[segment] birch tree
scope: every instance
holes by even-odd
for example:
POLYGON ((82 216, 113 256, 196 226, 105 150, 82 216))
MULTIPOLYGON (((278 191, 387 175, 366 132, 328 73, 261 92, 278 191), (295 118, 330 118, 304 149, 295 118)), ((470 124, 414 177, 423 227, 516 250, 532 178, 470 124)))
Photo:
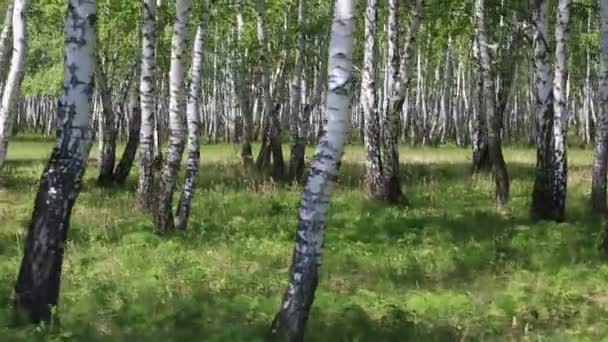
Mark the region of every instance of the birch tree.
MULTIPOLYGON (((34 205, 34 211, 25 242, 24 254, 15 288, 14 300, 16 309, 27 315, 32 322, 50 321, 53 308, 58 302, 62 265, 71 212, 81 188, 81 182, 90 148, 91 140, 89 124, 92 108, 96 11, 96 2, 92 0, 69 0, 65 29, 65 50, 63 92, 58 111, 59 119, 58 138, 48 163, 42 175, 39 188, 34 205)), ((18 0, 15 7, 16 13, 24 7, 18 6, 18 0)))
POLYGON ((191 8, 191 0, 177 0, 176 5, 176 13, 173 30, 171 54, 170 81, 169 138, 169 146, 167 156, 163 166, 159 187, 155 217, 155 228, 158 233, 165 233, 176 229, 173 217, 172 200, 175 184, 185 146, 186 130, 184 123, 186 110, 184 72, 184 57, 186 45, 187 26, 191 8))
POLYGON ((152 201, 153 195, 154 173, 153 165, 154 157, 155 107, 156 109, 155 90, 156 58, 155 54, 156 36, 156 0, 144 0, 142 8, 143 13, 142 34, 142 54, 140 82, 139 88, 141 105, 141 125, 139 147, 139 175, 137 193, 137 198, 139 206, 145 210, 151 210, 153 207, 152 201))
POLYGON ((600 96, 599 111, 597 117, 595 141, 595 151, 593 167, 591 196, 592 206, 595 212, 606 213, 606 186, 608 163, 608 0, 600 0, 601 29, 600 54, 600 96))
POLYGON ((117 132, 111 92, 107 80, 106 73, 103 67, 101 57, 97 51, 95 70, 95 74, 97 90, 101 99, 102 111, 100 128, 101 139, 98 183, 102 186, 109 186, 113 183, 115 162, 117 132))
POLYGON ((567 50, 571 0, 558 0, 556 32, 555 33, 556 48, 555 53, 555 68, 554 73, 555 77, 553 86, 554 108, 553 139, 554 180, 553 183, 553 218, 561 222, 565 217, 567 182, 567 147, 566 143, 567 115, 567 104, 566 85, 568 77, 568 71, 567 50))
POLYGON ((199 114, 202 70, 204 57, 203 52, 207 34, 209 18, 209 0, 203 0, 203 12, 196 32, 193 51, 192 64, 189 73, 189 86, 186 111, 187 115, 188 137, 187 147, 188 151, 188 155, 185 180, 178 205, 177 210, 176 228, 182 230, 186 228, 190 212, 190 204, 194 194, 200 159, 200 123, 199 114))
POLYGON ((367 152, 366 163, 366 185, 371 195, 377 198, 381 198, 384 192, 383 189, 384 183, 382 171, 381 138, 379 115, 377 104, 375 65, 377 20, 378 14, 378 0, 367 0, 365 15, 365 38, 364 55, 361 86, 361 104, 365 119, 364 144, 367 152))
POLYGON ((548 24, 548 0, 531 0, 533 26, 535 27, 534 46, 535 99, 538 115, 537 153, 536 170, 536 175, 533 189, 531 211, 531 216, 535 219, 550 219, 555 218, 553 211, 553 185, 554 181, 553 142, 554 111, 553 106, 553 94, 551 90, 552 81, 550 72, 548 24))
POLYGON ((399 57, 398 36, 399 29, 398 10, 398 4, 395 0, 391 0, 389 11, 394 12, 394 18, 388 24, 393 27, 389 36, 389 44, 395 45, 389 50, 394 52, 389 58, 392 74, 389 75, 389 95, 387 103, 384 132, 383 177, 384 181, 382 198, 387 202, 396 203, 406 201, 405 196, 402 191, 399 176, 399 163, 398 144, 400 119, 411 75, 411 65, 416 46, 416 40, 419 28, 424 4, 424 0, 414 0, 411 10, 407 32, 404 41, 403 49, 399 57))
POLYGON ((13 45, 12 41, 13 31, 12 17, 13 13, 13 0, 10 0, 7 5, 6 13, 4 22, 4 26, 0 34, 0 94, 3 92, 5 80, 6 78, 7 68, 10 62, 11 52, 13 45))
MULTIPOLYGON (((270 167, 270 160, 272 157, 274 163, 272 175, 275 179, 283 179, 285 170, 280 133, 280 122, 277 114, 278 109, 274 104, 274 96, 271 90, 269 75, 268 55, 269 53, 266 41, 265 14, 265 0, 256 0, 257 32, 260 54, 261 75, 260 75, 264 101, 263 106, 263 121, 262 144, 259 155, 256 161, 256 166, 260 172, 270 167)), ((283 66, 280 66, 278 72, 282 72, 283 66)))
POLYGON ((488 37, 485 27, 485 11, 484 0, 475 0, 476 33, 479 49, 479 63, 481 71, 482 86, 481 93, 481 102, 480 107, 487 117, 488 150, 491 162, 496 185, 496 199, 498 208, 502 209, 506 206, 509 199, 509 178, 502 152, 501 139, 501 119, 499 113, 497 113, 495 77, 493 69, 488 37))
POLYGON ((296 41, 295 58, 290 93, 290 134, 292 146, 291 147, 289 171, 289 180, 301 180, 304 172, 304 158, 306 145, 308 118, 302 115, 304 111, 301 110, 301 93, 304 40, 303 29, 306 6, 306 0, 298 0, 298 15, 297 19, 298 29, 296 35, 296 41))
POLYGON ((241 138, 241 157, 244 166, 248 167, 252 165, 253 160, 251 144, 253 136, 253 120, 245 75, 244 58, 243 47, 242 47, 244 27, 243 12, 243 0, 236 0, 236 45, 236 50, 235 85, 238 98, 238 103, 243 123, 241 138))
POLYGON ((350 111, 350 101, 353 46, 353 36, 355 28, 355 0, 336 0, 329 47, 327 110, 327 122, 324 135, 317 148, 300 202, 299 216, 289 283, 284 295, 280 309, 272 325, 272 333, 277 336, 281 336, 291 341, 302 341, 310 310, 319 278, 325 225, 332 187, 337 175, 344 148, 348 126, 348 115, 350 111))
POLYGON ((13 49, 9 71, 7 80, 4 87, 0 104, 0 172, 5 160, 8 148, 8 141, 12 133, 12 129, 14 121, 14 107, 20 92, 21 83, 23 79, 27 49, 27 26, 26 24, 27 14, 30 4, 30 0, 15 0, 12 15, 13 37, 13 49))

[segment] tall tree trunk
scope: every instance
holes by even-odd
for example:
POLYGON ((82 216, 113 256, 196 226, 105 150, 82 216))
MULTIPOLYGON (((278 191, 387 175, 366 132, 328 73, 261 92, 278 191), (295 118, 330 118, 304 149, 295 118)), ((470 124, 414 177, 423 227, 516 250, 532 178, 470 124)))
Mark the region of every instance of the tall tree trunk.
POLYGON ((111 186, 114 182, 114 173, 116 149, 117 130, 114 112, 113 108, 111 91, 108 86, 105 70, 103 68, 102 61, 98 52, 96 57, 95 72, 96 85, 101 99, 102 109, 101 124, 100 122, 101 140, 99 166, 99 171, 98 184, 102 186, 111 186))
POLYGON ((327 123, 324 135, 316 151, 308 178, 301 198, 299 216, 289 283, 284 295, 280 309, 271 325, 273 335, 282 337, 290 341, 303 341, 305 329, 319 277, 326 219, 332 186, 337 176, 344 148, 348 126, 351 100, 351 83, 353 36, 355 28, 355 0, 336 0, 329 47, 327 110, 327 123))
POLYGON ((238 99, 238 104, 240 109, 242 120, 241 149, 241 156, 244 167, 250 167, 253 163, 253 158, 251 145, 253 133, 253 118, 249 98, 245 74, 246 70, 245 65, 245 55, 241 49, 243 49, 243 36, 244 32, 243 9, 243 0, 236 0, 236 5, 237 9, 236 16, 237 34, 236 45, 237 43, 236 52, 237 58, 235 71, 235 82, 238 99))
POLYGON ((297 21, 298 25, 297 36, 296 41, 295 60, 290 92, 290 134, 292 142, 290 158, 289 173, 289 179, 299 181, 302 179, 305 167, 304 162, 308 122, 302 113, 306 111, 301 111, 301 95, 302 73, 304 42, 303 29, 306 7, 306 0, 298 0, 298 17, 297 21))
POLYGON ((489 47, 489 43, 485 28, 485 17, 484 0, 475 0, 475 10, 477 37, 479 48, 479 58, 482 82, 483 87, 480 91, 483 99, 481 108, 487 117, 489 124, 487 128, 488 134, 488 149, 496 185, 496 199, 497 207, 501 210, 506 207, 509 200, 509 178, 502 152, 500 126, 501 128, 501 119, 497 112, 496 98, 495 79, 489 47))
POLYGON ((187 25, 191 8, 191 0, 176 0, 176 13, 172 39, 171 60, 170 77, 169 144, 168 152, 164 164, 160 180, 157 207, 155 218, 155 228, 157 233, 164 233, 175 230, 175 226, 173 217, 172 200, 176 180, 185 146, 186 130, 184 123, 186 110, 184 72, 184 57, 186 46, 187 25))
POLYGON ((13 32, 13 50, 10 68, 6 84, 3 90, 0 106, 0 172, 5 160, 8 148, 8 140, 12 134, 12 127, 14 122, 15 104, 19 95, 22 79, 23 81, 27 49, 27 27, 26 22, 27 14, 30 4, 30 0, 15 0, 12 18, 13 32))
POLYGON ((203 55, 209 20, 209 0, 203 0, 203 12, 197 30, 194 43, 192 62, 189 74, 190 83, 189 87, 187 107, 188 141, 187 145, 188 155, 185 179, 177 210, 176 228, 182 230, 186 228, 190 212, 190 204, 194 194, 196 182, 196 178, 198 174, 200 157, 200 144, 199 139, 200 135, 199 102, 199 98, 201 94, 201 78, 204 54, 203 55))
POLYGON ((364 144, 367 152, 366 163, 366 185, 372 197, 382 199, 384 194, 383 188, 384 184, 382 168, 382 163, 379 115, 377 105, 375 66, 375 52, 378 10, 378 0, 367 0, 366 6, 365 25, 365 38, 364 57, 361 86, 361 106, 362 106, 365 124, 364 133, 364 144))
POLYGON ((566 142, 567 116, 567 103, 566 86, 568 75, 567 48, 571 0, 558 0, 557 23, 555 35, 556 42, 554 79, 553 92, 554 101, 553 150, 554 169, 553 196, 553 218, 561 222, 565 217, 567 185, 567 146, 566 142))
POLYGON ((593 170, 591 196, 593 210, 599 213, 606 213, 607 206, 606 199, 606 187, 608 163, 608 0, 600 0, 601 29, 600 75, 600 109, 597 116, 595 142, 595 154, 593 166, 593 170))
POLYGON ((6 78, 7 68, 10 62, 12 48, 13 44, 11 39, 12 37, 13 23, 12 25, 13 5, 13 0, 10 0, 7 5, 6 15, 4 22, 4 26, 0 34, 0 95, 3 91, 6 78))
POLYGON ((407 33, 404 40, 405 44, 401 53, 401 59, 399 63, 398 34, 399 30, 398 19, 398 0, 390 0, 389 7, 389 25, 391 33, 389 37, 389 44, 393 45, 389 52, 390 67, 391 72, 388 92, 389 96, 385 121, 384 134, 384 146, 383 175, 384 179, 383 196, 384 200, 392 203, 407 202, 401 188, 399 177, 399 162, 398 145, 400 118, 411 75, 411 64, 415 51, 417 34, 419 30, 424 0, 414 0, 411 11, 407 33))
MULTIPOLYGON (((63 257, 72 208, 80 192, 81 182, 90 148, 91 140, 89 124, 92 108, 91 96, 93 89, 96 1, 69 0, 65 29, 65 48, 63 93, 58 112, 59 118, 58 138, 46 168, 42 175, 39 189, 34 205, 34 211, 25 242, 24 254, 15 288, 15 309, 27 315, 32 322, 50 321, 53 308, 58 301, 63 257)), ((19 14, 20 5, 16 4, 15 8, 19 14)))
MULTIPOLYGON (((274 97, 271 91, 269 76, 270 72, 267 57, 269 53, 266 42, 265 23, 264 13, 265 13, 265 0, 256 0, 257 28, 257 32, 260 51, 261 77, 261 84, 264 102, 263 106, 264 110, 263 116, 264 118, 262 144, 259 155, 256 162, 258 170, 263 171, 270 167, 270 160, 272 156, 274 164, 272 175, 275 179, 284 179, 284 163, 282 149, 282 145, 280 139, 280 122, 278 118, 278 106, 273 105, 274 97)), ((281 76, 277 72, 277 78, 281 76)), ((280 67, 279 72, 283 69, 280 67)))
POLYGON ((535 27, 534 48, 535 96, 538 118, 537 151, 536 176, 533 189, 531 211, 532 218, 537 220, 544 219, 557 219, 554 215, 553 187, 554 177, 553 171, 554 167, 553 156, 553 135, 554 117, 553 98, 549 56, 548 15, 548 0, 532 0, 533 9, 532 18, 535 27))
POLYGON ((155 113, 156 108, 155 91, 156 57, 155 55, 156 27, 156 0, 143 0, 143 6, 142 43, 142 54, 140 82, 139 89, 141 105, 141 125, 139 147, 139 175, 137 193, 138 206, 147 212, 153 210, 154 186, 154 147, 155 113))

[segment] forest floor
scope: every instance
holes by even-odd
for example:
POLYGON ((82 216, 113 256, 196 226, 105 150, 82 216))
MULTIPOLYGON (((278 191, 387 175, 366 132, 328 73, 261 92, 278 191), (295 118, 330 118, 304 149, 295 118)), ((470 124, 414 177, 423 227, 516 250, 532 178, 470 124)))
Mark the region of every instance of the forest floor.
MULTIPOLYGON (((332 200, 319 287, 307 331, 308 341, 593 341, 608 340, 608 261, 598 249, 602 224, 587 210, 590 184, 591 150, 571 149, 570 158, 567 223, 532 223, 528 218, 535 154, 530 148, 506 148, 505 153, 512 182, 511 212, 499 214, 494 210, 493 182, 489 176, 470 177, 470 150, 453 147, 401 149, 404 186, 412 206, 408 208, 389 207, 368 199, 361 190, 364 154, 363 147, 348 147, 338 185, 332 200)), ((49 141, 23 137, 10 145, 8 162, 0 180, 0 298, 0 341, 263 341, 286 284, 292 251, 300 188, 252 180, 240 171, 237 145, 202 146, 201 172, 190 225, 186 232, 164 237, 153 234, 151 220, 137 211, 133 202, 136 177, 132 175, 126 187, 106 190, 95 187, 96 173, 94 155, 89 166, 83 191, 74 209, 64 267, 58 321, 50 327, 21 327, 13 326, 10 297, 21 257, 22 246, 40 176, 52 145, 49 141)))

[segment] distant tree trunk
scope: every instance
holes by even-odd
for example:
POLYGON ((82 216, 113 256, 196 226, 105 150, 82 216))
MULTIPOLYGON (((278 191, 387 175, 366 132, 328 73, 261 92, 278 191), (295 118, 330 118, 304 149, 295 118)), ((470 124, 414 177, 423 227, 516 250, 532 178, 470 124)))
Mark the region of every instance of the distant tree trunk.
POLYGON ((407 33, 404 40, 405 44, 401 53, 401 59, 399 63, 398 44, 399 21, 398 17, 399 9, 397 0, 392 0, 389 4, 389 25, 390 29, 389 44, 394 46, 388 50, 394 53, 389 55, 392 74, 389 74, 389 93, 383 138, 384 145, 383 175, 385 184, 383 186, 383 199, 391 203, 408 202, 402 191, 399 176, 399 164, 398 143, 401 113, 409 84, 411 73, 411 64, 416 46, 416 39, 420 24, 424 0, 415 0, 412 6, 407 33))
POLYGON ((301 110, 301 95, 302 73, 304 42, 303 29, 306 6, 306 0, 298 0, 298 15, 297 20, 298 26, 296 42, 295 58, 290 93, 290 123, 291 149, 289 170, 289 174, 288 178, 292 181, 301 181, 303 176, 305 165, 304 161, 308 123, 301 110))
POLYGON ((237 57, 237 62, 235 79, 239 107, 241 112, 242 122, 241 147, 241 156, 244 167, 250 167, 253 163, 253 158, 251 145, 253 133, 253 118, 247 89, 248 85, 245 78, 244 53, 241 51, 243 42, 244 23, 243 18, 243 0, 236 0, 237 14, 236 12, 237 37, 236 41, 237 45, 236 51, 237 57))
POLYGON ((7 5, 6 15, 4 22, 4 26, 0 34, 0 95, 3 91, 6 78, 7 68, 10 62, 11 55, 13 44, 11 39, 12 37, 13 23, 12 25, 13 5, 13 0, 10 0, 7 5))
POLYGON ((481 95, 483 99, 481 107, 485 113, 489 122, 487 129, 488 135, 488 149, 496 185, 496 195, 497 207, 501 210, 505 208, 509 200, 509 178, 502 152, 501 139, 501 119, 497 112, 496 100, 495 77, 492 67, 492 62, 490 52, 488 47, 489 43, 485 28, 485 17, 484 0, 475 0, 475 11, 477 35, 477 39, 479 47, 479 59, 481 72, 482 84, 481 95))
POLYGON ((139 91, 135 90, 130 107, 131 109, 131 113, 129 121, 129 130, 127 143, 122 156, 114 172, 114 182, 120 185, 125 183, 130 173, 139 144, 141 125, 141 108, 140 106, 141 102, 139 91))
POLYGON ((567 46, 568 42, 568 29, 570 14, 571 0, 558 0, 557 23, 555 36, 556 44, 553 96, 554 102, 553 148, 554 171, 553 194, 553 218, 558 221, 563 221, 565 217, 567 185, 567 146, 566 142, 567 116, 567 103, 566 86, 568 75, 567 46))
POLYGON ((344 148, 348 126, 351 100, 351 81, 353 41, 355 26, 355 0, 336 0, 329 49, 327 109, 327 123, 324 135, 316 151, 301 199, 299 217, 289 283, 284 295, 280 309, 272 324, 272 334, 291 341, 303 341, 305 329, 319 279, 325 224, 332 186, 336 179, 344 148))
POLYGON ((98 185, 106 187, 114 184, 114 173, 116 149, 117 129, 115 117, 113 108, 111 91, 108 86, 105 70, 103 68, 101 59, 98 53, 96 60, 95 69, 95 79, 98 92, 101 98, 102 110, 101 121, 100 125, 101 129, 101 140, 99 166, 99 170, 98 185))
POLYGON ((23 80, 27 49, 27 30, 26 19, 30 4, 30 0, 15 0, 12 18, 13 32, 13 52, 8 77, 4 88, 0 105, 0 172, 5 160, 8 148, 8 140, 12 134, 15 112, 14 108, 19 94, 22 80, 23 80))
POLYGON ((156 233, 166 233, 175 230, 172 205, 172 199, 176 180, 180 167, 185 146, 186 130, 184 123, 186 110, 184 72, 184 57, 186 46, 187 25, 191 8, 191 0, 176 0, 176 13, 172 38, 170 84, 169 149, 163 167, 159 187, 157 207, 155 218, 156 233))
POLYGON ((156 32, 155 28, 156 14, 156 0, 143 0, 142 46, 142 56, 140 82, 139 89, 141 105, 141 125, 139 147, 139 176, 137 192, 137 198, 139 207, 146 211, 152 211, 154 194, 154 169, 153 165, 154 159, 154 141, 156 100, 155 99, 155 87, 156 61, 155 50, 156 32))
POLYGON ((182 230, 186 228, 190 212, 190 205, 195 191, 196 179, 198 174, 200 158, 200 138, 199 100, 201 89, 201 79, 204 55, 203 55, 209 19, 209 0, 203 0, 203 12, 197 30, 194 43, 192 63, 189 74, 190 83, 189 87, 187 107, 188 139, 187 147, 188 149, 188 155, 185 180, 177 210, 176 228, 182 230))
POLYGON ((262 140, 262 145, 256 163, 258 170, 263 171, 270 168, 270 160, 272 156, 274 164, 272 175, 275 179, 283 179, 285 171, 282 149, 282 145, 280 139, 280 122, 277 116, 278 107, 273 104, 273 94, 271 93, 269 75, 269 67, 267 57, 269 53, 266 43, 265 22, 264 14, 265 12, 265 0, 256 0, 257 32, 260 51, 261 77, 261 84, 264 102, 263 106, 264 110, 263 117, 264 125, 262 140))
POLYGON ((532 218, 536 220, 547 219, 557 219, 554 214, 553 185, 554 180, 553 141, 554 112, 553 103, 553 94, 551 90, 551 77, 549 56, 548 15, 548 0, 533 0, 533 14, 532 18, 535 29, 534 47, 535 95, 538 117, 536 176, 533 189, 531 212, 532 218))
POLYGON ((364 133, 364 142, 367 153, 366 164, 366 185, 372 197, 382 199, 385 192, 383 188, 384 184, 382 165, 380 124, 377 103, 375 65, 375 52, 378 10, 378 0, 367 0, 365 20, 365 38, 364 57, 361 86, 361 106, 362 106, 365 124, 364 133))
POLYGON ((607 206, 606 199, 606 187, 608 163, 608 0, 600 0, 601 27, 600 78, 600 96, 599 111, 597 116, 595 142, 595 154, 593 166, 592 186, 591 193, 592 208, 599 213, 606 213, 607 206))
MULTIPOLYGON (((483 79, 481 74, 478 74, 476 80, 478 85, 477 88, 477 93, 473 92, 477 97, 476 99, 478 104, 476 112, 474 109, 472 124, 473 128, 471 140, 473 168, 473 173, 479 173, 491 170, 491 163, 488 145, 488 129, 487 116, 482 105, 484 98, 482 90, 483 88, 483 79)), ((476 57, 479 61, 480 50, 477 38, 474 42, 474 47, 476 57)), ((474 81, 472 77, 470 81, 474 81)))
MULTIPOLYGON (((42 175, 31 221, 25 242, 24 254, 15 288, 14 302, 16 310, 27 315, 32 322, 50 321, 52 312, 58 301, 63 257, 72 208, 80 192, 81 182, 90 148, 91 140, 89 124, 92 108, 91 96, 93 92, 95 25, 96 6, 94 1, 69 0, 65 31, 65 48, 63 93, 58 112, 59 118, 58 138, 46 168, 42 175)), ((18 4, 15 9, 20 9, 18 4)))

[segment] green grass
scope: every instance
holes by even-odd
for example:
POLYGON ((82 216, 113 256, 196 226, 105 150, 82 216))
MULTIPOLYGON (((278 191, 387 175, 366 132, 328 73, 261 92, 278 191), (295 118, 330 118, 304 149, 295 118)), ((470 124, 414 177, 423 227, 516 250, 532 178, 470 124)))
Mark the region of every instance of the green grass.
MULTIPOLYGON (((470 150, 452 147, 401 149, 404 186, 411 203, 411 208, 394 208, 369 200, 361 190, 363 148, 349 146, 330 212, 321 279, 308 327, 308 341, 595 341, 608 340, 608 265, 597 247, 602 224, 588 212, 591 151, 571 149, 567 223, 530 223, 528 213, 535 157, 534 150, 508 148, 505 152, 512 179, 511 211, 500 215, 494 210, 493 183, 489 177, 470 177, 470 150)), ((82 193, 74 210, 64 268, 59 314, 60 321, 49 328, 13 326, 10 299, 37 184, 52 143, 23 138, 11 144, 8 161, 0 181, 4 189, 0 194, 0 341, 263 341, 287 281, 300 189, 255 181, 240 172, 237 145, 203 146, 199 186, 187 232, 163 238, 153 234, 150 220, 134 208, 135 175, 124 189, 103 190, 94 186, 96 171, 92 160, 82 193)))

